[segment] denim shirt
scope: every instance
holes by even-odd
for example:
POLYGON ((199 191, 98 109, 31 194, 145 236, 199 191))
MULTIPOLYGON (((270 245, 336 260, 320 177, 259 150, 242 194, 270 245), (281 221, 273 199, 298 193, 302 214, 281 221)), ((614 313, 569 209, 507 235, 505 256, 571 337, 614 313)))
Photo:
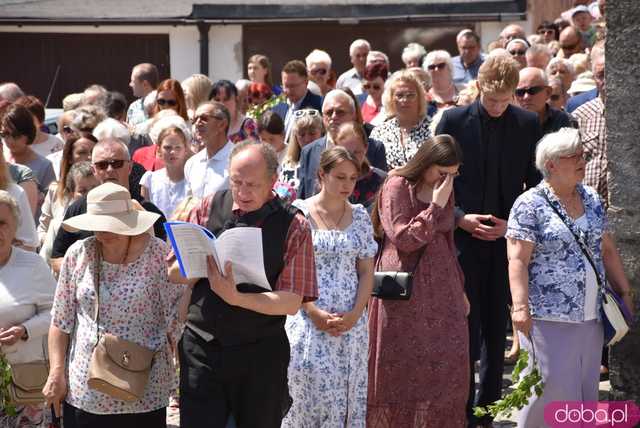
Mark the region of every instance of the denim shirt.
MULTIPOLYGON (((584 309, 587 263, 578 243, 571 232, 545 199, 540 192, 545 192, 551 202, 570 223, 587 244, 591 251, 598 275, 604 282, 605 274, 601 248, 602 238, 607 228, 607 221, 603 205, 597 193, 593 188, 579 184, 577 190, 582 200, 589 228, 587 232, 580 232, 544 180, 538 186, 523 193, 515 202, 510 213, 506 237, 533 243, 534 247, 528 269, 529 275, 529 306, 533 318, 553 321, 580 322, 584 321, 584 309)), ((599 288, 596 303, 596 312, 599 319, 602 300, 602 292, 599 288)))

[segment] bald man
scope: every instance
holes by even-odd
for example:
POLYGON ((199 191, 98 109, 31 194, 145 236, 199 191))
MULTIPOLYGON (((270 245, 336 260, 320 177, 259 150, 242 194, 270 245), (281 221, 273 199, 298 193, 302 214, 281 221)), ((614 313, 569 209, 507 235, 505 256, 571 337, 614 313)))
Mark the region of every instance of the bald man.
POLYGON ((512 40, 517 38, 521 39, 526 40, 526 34, 524 30, 520 25, 514 24, 509 24, 504 28, 500 34, 500 39, 504 48, 506 48, 507 44, 512 40))
POLYGON ((526 110, 536 113, 542 126, 543 134, 554 132, 563 127, 575 127, 570 115, 563 111, 551 108, 548 102, 552 92, 546 75, 544 71, 538 68, 532 67, 528 67, 521 70, 519 74, 519 82, 515 92, 516 99, 519 106, 526 110))
POLYGON ((560 50, 558 53, 558 57, 568 59, 572 55, 576 53, 584 53, 584 45, 582 36, 577 28, 572 26, 568 26, 561 32, 559 38, 560 50))

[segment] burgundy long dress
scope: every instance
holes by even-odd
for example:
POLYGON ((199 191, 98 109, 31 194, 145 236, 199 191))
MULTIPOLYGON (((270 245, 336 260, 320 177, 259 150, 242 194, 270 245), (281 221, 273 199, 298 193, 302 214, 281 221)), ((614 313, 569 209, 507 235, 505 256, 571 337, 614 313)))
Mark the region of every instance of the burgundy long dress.
POLYGON ((463 275, 457 261, 456 249, 453 239, 454 220, 452 196, 444 208, 419 201, 416 196, 415 187, 402 177, 390 177, 384 185, 380 195, 380 217, 385 234, 379 270, 411 271, 415 265, 422 249, 426 248, 414 272, 412 296, 406 301, 372 299, 369 311, 369 373, 367 428, 398 427, 407 428, 414 427, 454 428, 466 426, 465 407, 469 386, 469 361, 467 320, 465 315, 463 275))

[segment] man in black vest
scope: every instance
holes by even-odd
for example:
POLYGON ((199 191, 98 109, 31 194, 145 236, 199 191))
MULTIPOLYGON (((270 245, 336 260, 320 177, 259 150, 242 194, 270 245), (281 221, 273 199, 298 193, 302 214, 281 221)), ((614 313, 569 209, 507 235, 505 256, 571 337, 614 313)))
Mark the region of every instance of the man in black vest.
MULTIPOLYGON (((230 190, 219 191, 205 198, 189 215, 189 221, 206 227, 217 236, 229 228, 248 226, 262 228, 263 252, 266 275, 273 291, 267 291, 253 284, 235 284, 231 263, 219 268, 210 257, 208 277, 190 282, 193 287, 184 334, 179 346, 180 368, 180 418, 182 428, 224 428, 229 417, 233 416, 238 427, 279 427, 291 403, 287 382, 290 347, 284 327, 287 314, 294 315, 303 302, 315 300, 318 296, 310 225, 302 214, 282 201, 271 191, 277 177, 278 156, 269 145, 246 141, 235 146, 230 156, 230 190)), ((179 269, 175 261, 168 270, 172 280, 180 280, 179 269)))
POLYGON ((537 115, 512 105, 514 93, 519 80, 518 64, 508 55, 490 55, 480 68, 478 77, 479 99, 470 105, 445 111, 437 127, 437 134, 450 134, 457 140, 463 151, 464 162, 454 184, 455 197, 457 205, 457 229, 455 233, 456 244, 460 253, 459 260, 465 276, 465 289, 471 304, 469 319, 471 360, 471 385, 468 406, 469 426, 491 426, 491 419, 476 420, 472 415, 472 405, 486 406, 501 397, 506 327, 507 323, 508 281, 505 233, 510 210, 516 198, 527 188, 535 186, 541 179, 534 165, 535 147, 541 136, 541 128, 537 115), (475 400, 474 361, 480 359, 480 384, 477 400, 475 400))

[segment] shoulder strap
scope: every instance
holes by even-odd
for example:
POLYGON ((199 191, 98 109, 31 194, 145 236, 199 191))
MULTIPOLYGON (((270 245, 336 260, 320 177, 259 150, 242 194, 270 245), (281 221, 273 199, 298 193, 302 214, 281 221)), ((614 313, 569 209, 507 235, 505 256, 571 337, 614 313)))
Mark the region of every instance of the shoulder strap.
MULTIPOLYGON (((374 267, 377 272, 379 265, 382 255, 384 243, 386 239, 386 233, 383 233, 382 239, 378 246, 378 250, 376 256, 374 267)), ((415 271, 421 260, 428 245, 429 244, 425 244, 420 251, 419 255, 411 272, 411 273, 415 272, 415 271)))
POLYGON ((568 220, 553 204, 544 190, 541 190, 539 193, 562 221, 566 226, 574 237, 584 255, 593 269, 595 274, 598 285, 600 288, 604 288, 604 284, 599 274, 594 261, 591 255, 591 252, 586 244, 576 232, 568 220))
POLYGON ((96 347, 99 340, 99 309, 100 281, 101 259, 101 250, 99 242, 94 238, 95 252, 94 280, 94 286, 96 297, 96 303, 94 313, 94 321, 96 324, 96 337, 97 335, 96 347))

